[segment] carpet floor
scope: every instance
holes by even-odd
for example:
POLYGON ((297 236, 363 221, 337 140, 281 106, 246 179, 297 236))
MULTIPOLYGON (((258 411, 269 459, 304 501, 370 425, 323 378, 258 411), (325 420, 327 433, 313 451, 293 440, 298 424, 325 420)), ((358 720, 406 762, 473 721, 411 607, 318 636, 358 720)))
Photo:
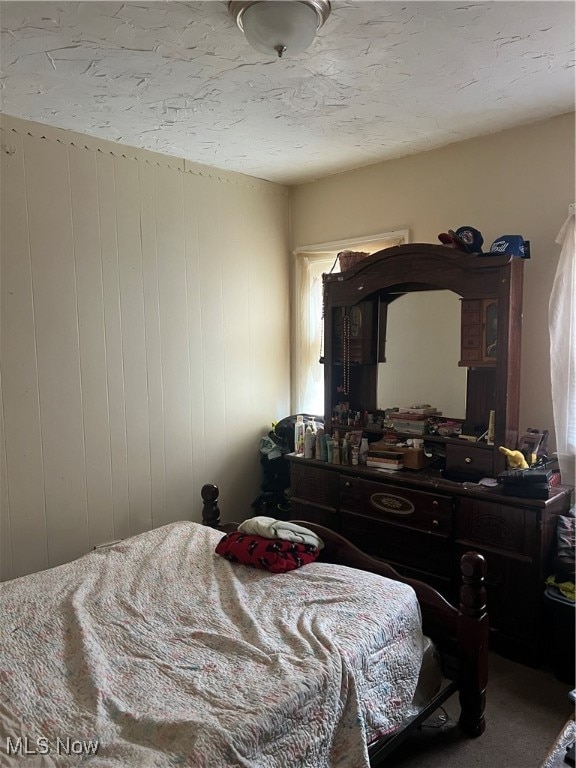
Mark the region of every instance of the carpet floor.
POLYGON ((574 709, 567 696, 573 686, 560 682, 550 671, 533 669, 491 653, 485 715, 487 723, 485 733, 477 739, 469 739, 462 734, 457 725, 458 711, 458 699, 456 694, 444 706, 448 719, 435 715, 396 749, 385 764, 391 768, 540 768, 555 741, 574 709))

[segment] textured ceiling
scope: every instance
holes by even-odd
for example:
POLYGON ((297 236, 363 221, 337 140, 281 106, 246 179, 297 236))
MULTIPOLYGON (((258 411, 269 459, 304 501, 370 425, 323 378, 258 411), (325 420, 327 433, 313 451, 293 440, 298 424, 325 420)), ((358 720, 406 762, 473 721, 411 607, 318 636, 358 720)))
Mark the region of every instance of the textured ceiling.
POLYGON ((297 183, 574 110, 575 93, 574 45, 575 1, 470 2, 397 2, 353 0, 333 1, 331 15, 309 50, 292 58, 269 59, 251 49, 227 12, 227 2, 23 2, 8 0, 0 3, 1 108, 4 113, 278 182, 297 183))

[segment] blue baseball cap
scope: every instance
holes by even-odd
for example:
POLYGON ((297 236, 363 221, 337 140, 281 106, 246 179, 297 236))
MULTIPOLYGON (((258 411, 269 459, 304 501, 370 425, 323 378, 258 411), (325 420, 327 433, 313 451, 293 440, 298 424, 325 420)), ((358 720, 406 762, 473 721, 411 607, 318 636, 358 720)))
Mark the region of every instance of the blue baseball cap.
POLYGON ((508 255, 520 258, 527 258, 529 254, 526 247, 527 243, 521 235, 503 235, 496 239, 492 244, 490 248, 490 254, 497 254, 508 255))
POLYGON ((463 226, 454 231, 449 229, 447 233, 442 233, 438 235, 439 240, 444 244, 455 248, 466 253, 473 254, 482 254, 483 235, 475 228, 468 226, 463 226))

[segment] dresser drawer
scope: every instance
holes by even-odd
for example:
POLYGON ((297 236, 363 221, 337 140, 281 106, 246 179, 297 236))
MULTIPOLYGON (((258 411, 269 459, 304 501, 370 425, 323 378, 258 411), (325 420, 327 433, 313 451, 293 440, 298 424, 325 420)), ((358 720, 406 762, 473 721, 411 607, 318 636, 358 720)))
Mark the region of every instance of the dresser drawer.
MULTIPOLYGON (((392 565, 408 566, 421 574, 429 573, 447 580, 451 575, 452 541, 447 535, 406 527, 370 516, 342 511, 342 534, 364 552, 387 561, 392 565)), ((425 576, 419 576, 426 582, 425 576)))
MULTIPOLYGON (((491 629, 497 633, 502 633, 523 642, 528 642, 535 637, 536 630, 544 586, 542 582, 538 584, 533 564, 529 558, 507 555, 477 546, 473 549, 485 557, 486 567, 485 586, 487 593, 487 604, 491 629)), ((455 545, 456 562, 460 560, 461 556, 471 550, 469 546, 455 545)))
POLYGON ((488 501, 484 502, 479 500, 462 498, 456 516, 456 540, 470 548, 488 547, 493 551, 507 552, 531 558, 538 558, 539 527, 537 511, 508 506, 488 501))
POLYGON ((312 503, 313 502, 302 501, 292 498, 291 503, 290 519, 300 521, 304 524, 308 522, 321 525, 337 532, 339 527, 337 514, 334 508, 312 503))
POLYGON ((336 508, 338 499, 338 476, 337 472, 328 471, 321 466, 316 467, 305 464, 300 464, 294 459, 291 463, 291 497, 301 500, 308 501, 336 508))
POLYGON ((465 473, 478 477, 489 477, 493 475, 493 447, 485 448, 473 443, 459 445, 453 444, 447 444, 446 449, 446 468, 448 472, 465 473))
POLYGON ((419 491, 342 475, 340 479, 340 509, 345 510, 421 531, 440 533, 447 535, 452 532, 453 510, 453 501, 451 497, 438 494, 419 491))

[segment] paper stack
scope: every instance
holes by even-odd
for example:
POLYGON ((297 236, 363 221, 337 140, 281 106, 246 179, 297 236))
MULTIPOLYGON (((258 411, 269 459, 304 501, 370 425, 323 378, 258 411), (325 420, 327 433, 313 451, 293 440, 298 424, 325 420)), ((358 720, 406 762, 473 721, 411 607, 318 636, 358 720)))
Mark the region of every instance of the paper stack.
POLYGON ((379 451, 369 450, 367 454, 367 460, 366 462, 368 467, 396 470, 403 468, 403 454, 391 451, 379 451))

